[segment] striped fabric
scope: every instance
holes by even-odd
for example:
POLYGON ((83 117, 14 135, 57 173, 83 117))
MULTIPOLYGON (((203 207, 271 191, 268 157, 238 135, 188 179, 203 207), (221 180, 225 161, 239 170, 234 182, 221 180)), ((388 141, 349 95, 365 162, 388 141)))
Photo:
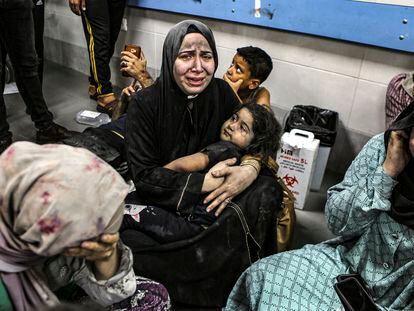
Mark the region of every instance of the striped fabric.
POLYGON ((386 120, 386 127, 387 129, 390 125, 403 109, 405 109, 408 105, 413 99, 413 93, 408 93, 406 89, 405 90, 403 86, 403 82, 408 78, 409 73, 401 73, 394 77, 390 82, 387 89, 385 106, 386 120))

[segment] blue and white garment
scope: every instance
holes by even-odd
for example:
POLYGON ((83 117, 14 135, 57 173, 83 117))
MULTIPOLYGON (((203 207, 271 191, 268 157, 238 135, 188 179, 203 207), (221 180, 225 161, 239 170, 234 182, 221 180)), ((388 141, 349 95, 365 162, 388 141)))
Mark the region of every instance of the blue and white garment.
POLYGON ((383 133, 371 139, 352 163, 342 182, 328 190, 328 200, 326 206, 326 216, 328 225, 332 232, 341 237, 316 245, 307 245, 301 249, 278 254, 263 259, 255 263, 242 274, 232 291, 227 303, 226 310, 339 310, 342 306, 333 288, 337 274, 359 273, 366 281, 373 292, 375 302, 384 310, 414 310, 414 231, 405 226, 394 221, 388 214, 391 208, 391 200, 392 191, 397 182, 385 173, 382 166, 386 155, 383 133))

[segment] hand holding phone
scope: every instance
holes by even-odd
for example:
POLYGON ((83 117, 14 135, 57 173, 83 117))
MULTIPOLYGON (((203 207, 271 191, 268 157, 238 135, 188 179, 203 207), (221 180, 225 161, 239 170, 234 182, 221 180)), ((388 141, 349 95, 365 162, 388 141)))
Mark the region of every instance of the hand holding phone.
MULTIPOLYGON (((124 48, 124 52, 129 52, 134 55, 137 59, 140 59, 141 57, 141 47, 138 46, 133 44, 126 44, 124 48)), ((131 63, 130 58, 129 58, 124 55, 129 53, 120 53, 122 54, 121 61, 121 69, 122 75, 126 77, 130 77, 131 76, 126 70, 122 70, 126 67, 128 67, 128 62, 131 63)))

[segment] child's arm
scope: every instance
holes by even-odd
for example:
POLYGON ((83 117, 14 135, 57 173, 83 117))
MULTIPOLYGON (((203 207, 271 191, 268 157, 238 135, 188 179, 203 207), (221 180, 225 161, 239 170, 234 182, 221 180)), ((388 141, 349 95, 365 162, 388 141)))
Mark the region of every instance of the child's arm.
POLYGON ((270 105, 270 95, 269 91, 265 88, 262 88, 256 98, 257 105, 258 104, 264 106, 269 109, 271 108, 270 105))
POLYGON ((228 78, 226 74, 223 75, 223 80, 225 80, 230 86, 237 97, 240 103, 242 103, 243 102, 238 93, 238 91, 240 87, 243 82, 243 80, 241 79, 235 82, 233 82, 228 78))
POLYGON ((200 171, 204 169, 208 166, 209 162, 208 155, 204 153, 200 152, 191 155, 182 157, 175 160, 165 165, 164 168, 166 168, 179 172, 193 172, 200 171))

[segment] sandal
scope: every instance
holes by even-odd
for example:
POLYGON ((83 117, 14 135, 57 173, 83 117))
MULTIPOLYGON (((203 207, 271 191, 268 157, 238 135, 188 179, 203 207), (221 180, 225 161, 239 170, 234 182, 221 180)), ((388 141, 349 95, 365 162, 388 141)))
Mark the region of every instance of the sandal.
POLYGON ((89 84, 88 90, 88 94, 90 98, 90 99, 97 100, 98 98, 97 89, 95 85, 89 84))
POLYGON ((118 104, 118 100, 112 92, 111 94, 103 95, 102 95, 98 97, 96 110, 99 112, 105 113, 109 115, 111 117, 114 111, 118 104), (103 98, 110 97, 111 95, 111 99, 110 100, 102 101, 103 98))

